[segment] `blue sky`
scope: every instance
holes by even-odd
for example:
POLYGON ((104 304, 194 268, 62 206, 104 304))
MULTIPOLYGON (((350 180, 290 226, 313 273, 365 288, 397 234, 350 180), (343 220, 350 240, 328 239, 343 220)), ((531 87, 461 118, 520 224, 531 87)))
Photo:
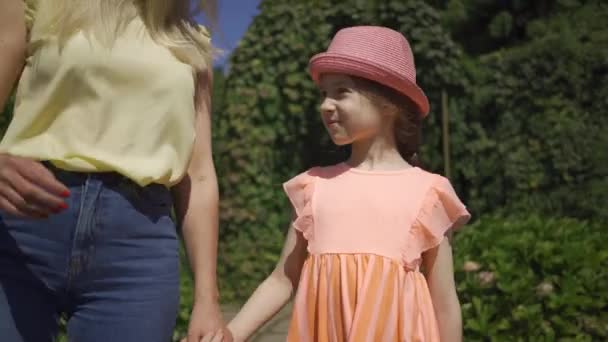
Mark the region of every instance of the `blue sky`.
MULTIPOLYGON (((219 31, 213 33, 212 40, 216 46, 225 51, 225 55, 221 57, 216 61, 216 65, 220 66, 225 64, 228 56, 232 51, 240 39, 246 31, 252 20, 258 12, 257 8, 260 0, 218 0, 219 31)), ((202 18, 200 21, 203 22, 202 18)))

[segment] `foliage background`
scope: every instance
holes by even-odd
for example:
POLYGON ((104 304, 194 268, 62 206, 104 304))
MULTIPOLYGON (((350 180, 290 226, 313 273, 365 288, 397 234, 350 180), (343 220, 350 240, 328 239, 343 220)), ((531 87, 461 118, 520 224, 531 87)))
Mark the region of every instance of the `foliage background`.
POLYGON ((413 45, 420 83, 431 99, 432 111, 426 123, 422 158, 428 170, 443 172, 440 91, 445 90, 449 96, 451 164, 451 181, 478 221, 455 240, 455 258, 467 340, 518 338, 592 340, 605 339, 608 325, 606 298, 594 295, 606 278, 607 257, 593 241, 604 241, 607 217, 602 203, 607 203, 608 179, 607 105, 608 33, 603 18, 608 17, 608 8, 599 1, 345 1, 335 5, 328 2, 263 0, 260 13, 233 55, 217 129, 217 162, 222 192, 221 272, 223 296, 230 301, 245 298, 271 269, 277 258, 290 212, 280 183, 311 166, 329 164, 342 159, 349 152, 330 145, 318 118, 318 96, 305 71, 309 57, 325 48, 333 34, 342 27, 361 24, 386 25, 404 33, 413 45), (483 264, 486 277, 495 277, 497 285, 486 287, 480 277, 464 270, 466 260, 483 264), (552 302, 538 294, 537 288, 546 282, 553 286, 552 302))
MULTIPOLYGON (((223 293, 230 299, 242 298, 269 272, 278 255, 290 212, 280 183, 311 166, 335 163, 343 158, 346 151, 332 147, 318 118, 318 93, 306 72, 309 58, 326 47, 332 35, 341 27, 365 23, 386 25, 408 33, 409 38, 417 53, 417 66, 421 75, 420 82, 434 105, 426 125, 426 143, 422 154, 430 168, 441 168, 441 145, 438 109, 440 91, 445 88, 464 89, 466 82, 458 65, 461 51, 441 26, 439 11, 421 1, 348 1, 337 4, 311 1, 263 1, 261 10, 232 57, 230 74, 226 80, 225 107, 221 111, 217 131, 217 162, 222 192, 222 236, 221 255, 226 257, 222 262, 222 278, 229 283, 237 282, 239 286, 223 293)), ((454 114, 452 122, 456 132, 464 125, 463 113, 454 114)))
MULTIPOLYGON (((606 239, 608 176, 608 26, 608 6, 600 0, 426 0, 346 0, 338 3, 310 0, 263 0, 256 18, 231 57, 229 73, 216 71, 214 90, 214 149, 222 196, 219 274, 223 302, 241 302, 272 269, 280 250, 290 210, 280 184, 311 166, 331 164, 343 159, 349 150, 332 147, 318 118, 318 95, 306 72, 310 56, 325 49, 332 35, 343 26, 370 24, 388 26, 404 33, 413 45, 418 71, 418 81, 430 98, 432 111, 425 123, 422 160, 428 170, 443 173, 440 94, 444 90, 448 95, 451 160, 451 180, 476 219, 473 224, 455 237, 456 276, 463 310, 466 340, 608 340, 608 301, 605 289, 608 284, 608 257, 603 244, 606 239)), ((182 279, 183 300, 175 336, 185 331, 191 303, 192 285, 185 266, 182 279)), ((10 103, 0 117, 2 131, 10 118, 10 103)))

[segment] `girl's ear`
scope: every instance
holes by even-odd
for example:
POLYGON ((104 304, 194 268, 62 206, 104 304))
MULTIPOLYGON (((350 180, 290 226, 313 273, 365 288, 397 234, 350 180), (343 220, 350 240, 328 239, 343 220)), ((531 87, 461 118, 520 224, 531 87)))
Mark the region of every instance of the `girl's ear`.
POLYGON ((396 119, 400 114, 401 116, 401 111, 395 106, 391 104, 386 101, 380 101, 379 105, 381 110, 382 115, 387 117, 391 119, 396 119))

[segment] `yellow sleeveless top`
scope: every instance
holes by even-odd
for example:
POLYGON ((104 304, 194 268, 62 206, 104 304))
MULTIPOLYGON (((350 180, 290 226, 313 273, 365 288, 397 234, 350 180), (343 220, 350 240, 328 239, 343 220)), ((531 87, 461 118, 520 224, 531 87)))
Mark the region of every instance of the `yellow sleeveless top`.
MULTIPOLYGON (((152 183, 158 183, 170 186, 178 182, 187 170, 195 137, 194 123, 195 117, 195 72, 191 66, 180 61, 165 47, 158 44, 150 37, 141 19, 135 19, 110 49, 80 33, 75 34, 60 50, 56 43, 48 42, 37 48, 28 58, 18 85, 13 118, 0 144, 0 151, 19 156, 49 161, 63 169, 82 172, 119 172, 142 186, 152 183)), ((26 13, 28 25, 33 21, 30 7, 26 13)))

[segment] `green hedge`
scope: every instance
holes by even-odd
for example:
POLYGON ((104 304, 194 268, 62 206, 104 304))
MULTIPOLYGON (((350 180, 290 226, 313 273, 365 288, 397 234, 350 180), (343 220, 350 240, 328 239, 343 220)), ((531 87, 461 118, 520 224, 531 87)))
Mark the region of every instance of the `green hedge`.
POLYGON ((462 307, 466 341, 608 341, 608 251, 605 246, 608 235, 606 226, 572 219, 547 219, 536 216, 526 216, 508 218, 496 217, 484 217, 455 236, 455 247, 456 279, 462 307))
POLYGON ((508 212, 527 211, 538 211, 550 216, 567 216, 608 222, 608 214, 602 204, 608 202, 608 152, 608 117, 606 113, 608 94, 608 28, 602 18, 608 17, 608 7, 592 3, 542 21, 534 21, 527 27, 531 38, 526 43, 507 49, 499 50, 464 63, 473 82, 463 98, 455 100, 458 110, 466 111, 466 130, 464 141, 455 141, 456 174, 467 203, 475 212, 484 213, 500 209, 508 212))
POLYGON ((187 335, 188 325, 193 303, 194 294, 192 274, 189 267, 185 251, 182 247, 180 251, 181 264, 180 273, 180 306, 174 332, 174 341, 178 341, 187 335))
MULTIPOLYGON (((576 5, 551 6, 543 12, 529 14, 509 38, 509 47, 479 56, 464 56, 442 28, 440 12, 422 1, 346 1, 336 4, 300 1, 267 0, 231 59, 231 71, 226 81, 224 110, 216 125, 217 164, 222 192, 222 210, 221 275, 227 285, 222 287, 226 300, 242 298, 268 273, 279 253, 289 208, 280 186, 285 180, 310 166, 334 163, 345 156, 345 150, 332 147, 318 118, 318 95, 306 72, 309 56, 325 48, 334 32, 345 25, 378 24, 392 27, 405 33, 412 43, 418 68, 419 81, 431 99, 432 111, 425 123, 422 160, 431 171, 442 171, 443 161, 439 93, 444 88, 449 94, 452 181, 466 204, 476 213, 533 211, 546 215, 582 218, 608 222, 608 215, 600 204, 608 202, 608 153, 608 117, 604 113, 608 96, 608 31, 601 18, 608 17, 608 8, 594 1, 576 5)), ((510 14, 514 19, 519 11, 533 11, 527 5, 510 14)), ((502 38, 487 44, 486 50, 502 38)))

